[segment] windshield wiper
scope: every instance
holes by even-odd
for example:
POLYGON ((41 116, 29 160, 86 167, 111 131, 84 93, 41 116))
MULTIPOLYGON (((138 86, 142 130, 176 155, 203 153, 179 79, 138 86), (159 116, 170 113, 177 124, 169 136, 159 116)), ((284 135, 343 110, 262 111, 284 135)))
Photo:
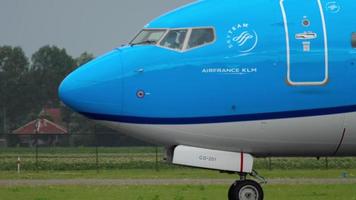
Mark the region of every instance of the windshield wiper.
POLYGON ((156 44, 156 41, 152 40, 145 40, 147 41, 143 41, 135 43, 131 43, 131 46, 139 45, 146 44, 156 44))

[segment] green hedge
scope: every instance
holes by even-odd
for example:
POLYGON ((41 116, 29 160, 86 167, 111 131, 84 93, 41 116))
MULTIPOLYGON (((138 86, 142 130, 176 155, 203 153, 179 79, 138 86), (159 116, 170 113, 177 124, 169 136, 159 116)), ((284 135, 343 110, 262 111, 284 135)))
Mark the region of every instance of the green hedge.
MULTIPOLYGON (((174 168, 181 168, 178 166, 174 166, 165 162, 161 161, 163 156, 163 148, 158 148, 158 154, 159 162, 156 163, 156 147, 115 148, 104 148, 102 147, 98 149, 98 165, 96 161, 96 148, 79 147, 81 148, 39 148, 38 163, 36 164, 35 150, 27 148, 12 148, 0 149, 0 170, 16 170, 18 155, 21 159, 21 168, 24 170, 36 170, 36 166, 40 170, 84 170, 107 169, 154 169, 157 167, 161 169, 174 168)), ((255 160, 255 169, 302 169, 356 169, 356 158, 329 158, 327 163, 325 158, 318 160, 315 158, 276 158, 268 159, 260 158, 255 160)))

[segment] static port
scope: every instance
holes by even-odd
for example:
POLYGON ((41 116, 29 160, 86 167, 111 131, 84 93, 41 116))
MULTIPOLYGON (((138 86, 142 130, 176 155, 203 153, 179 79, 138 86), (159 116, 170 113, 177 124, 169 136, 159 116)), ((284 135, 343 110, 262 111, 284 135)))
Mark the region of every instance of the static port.
POLYGON ((136 95, 137 97, 142 99, 143 98, 145 97, 145 92, 142 90, 138 90, 140 91, 137 91, 136 95))

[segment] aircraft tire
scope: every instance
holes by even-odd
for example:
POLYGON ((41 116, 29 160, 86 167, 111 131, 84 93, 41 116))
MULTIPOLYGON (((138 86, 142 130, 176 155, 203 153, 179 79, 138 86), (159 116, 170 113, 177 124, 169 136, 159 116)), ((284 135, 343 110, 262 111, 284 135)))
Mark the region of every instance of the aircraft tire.
POLYGON ((262 188, 260 184, 254 181, 250 180, 243 180, 241 181, 237 181, 230 187, 228 195, 229 199, 230 200, 263 200, 264 198, 264 193, 262 188))

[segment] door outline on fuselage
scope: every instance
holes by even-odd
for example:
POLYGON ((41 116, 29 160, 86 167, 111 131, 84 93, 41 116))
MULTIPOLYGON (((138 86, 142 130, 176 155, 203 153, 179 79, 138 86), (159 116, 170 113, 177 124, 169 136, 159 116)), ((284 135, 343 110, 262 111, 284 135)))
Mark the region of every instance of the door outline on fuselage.
POLYGON ((329 63, 328 42, 328 37, 325 17, 322 5, 320 0, 316 0, 319 6, 320 13, 323 32, 324 42, 324 51, 325 58, 324 62, 325 68, 325 76, 323 81, 309 82, 296 82, 291 79, 291 66, 290 41, 290 37, 288 23, 287 15, 285 10, 284 3, 287 0, 280 0, 280 5, 282 13, 285 32, 286 39, 286 43, 287 51, 286 49, 287 57, 287 81, 289 85, 294 86, 318 86, 325 85, 328 83, 329 79, 329 63))

